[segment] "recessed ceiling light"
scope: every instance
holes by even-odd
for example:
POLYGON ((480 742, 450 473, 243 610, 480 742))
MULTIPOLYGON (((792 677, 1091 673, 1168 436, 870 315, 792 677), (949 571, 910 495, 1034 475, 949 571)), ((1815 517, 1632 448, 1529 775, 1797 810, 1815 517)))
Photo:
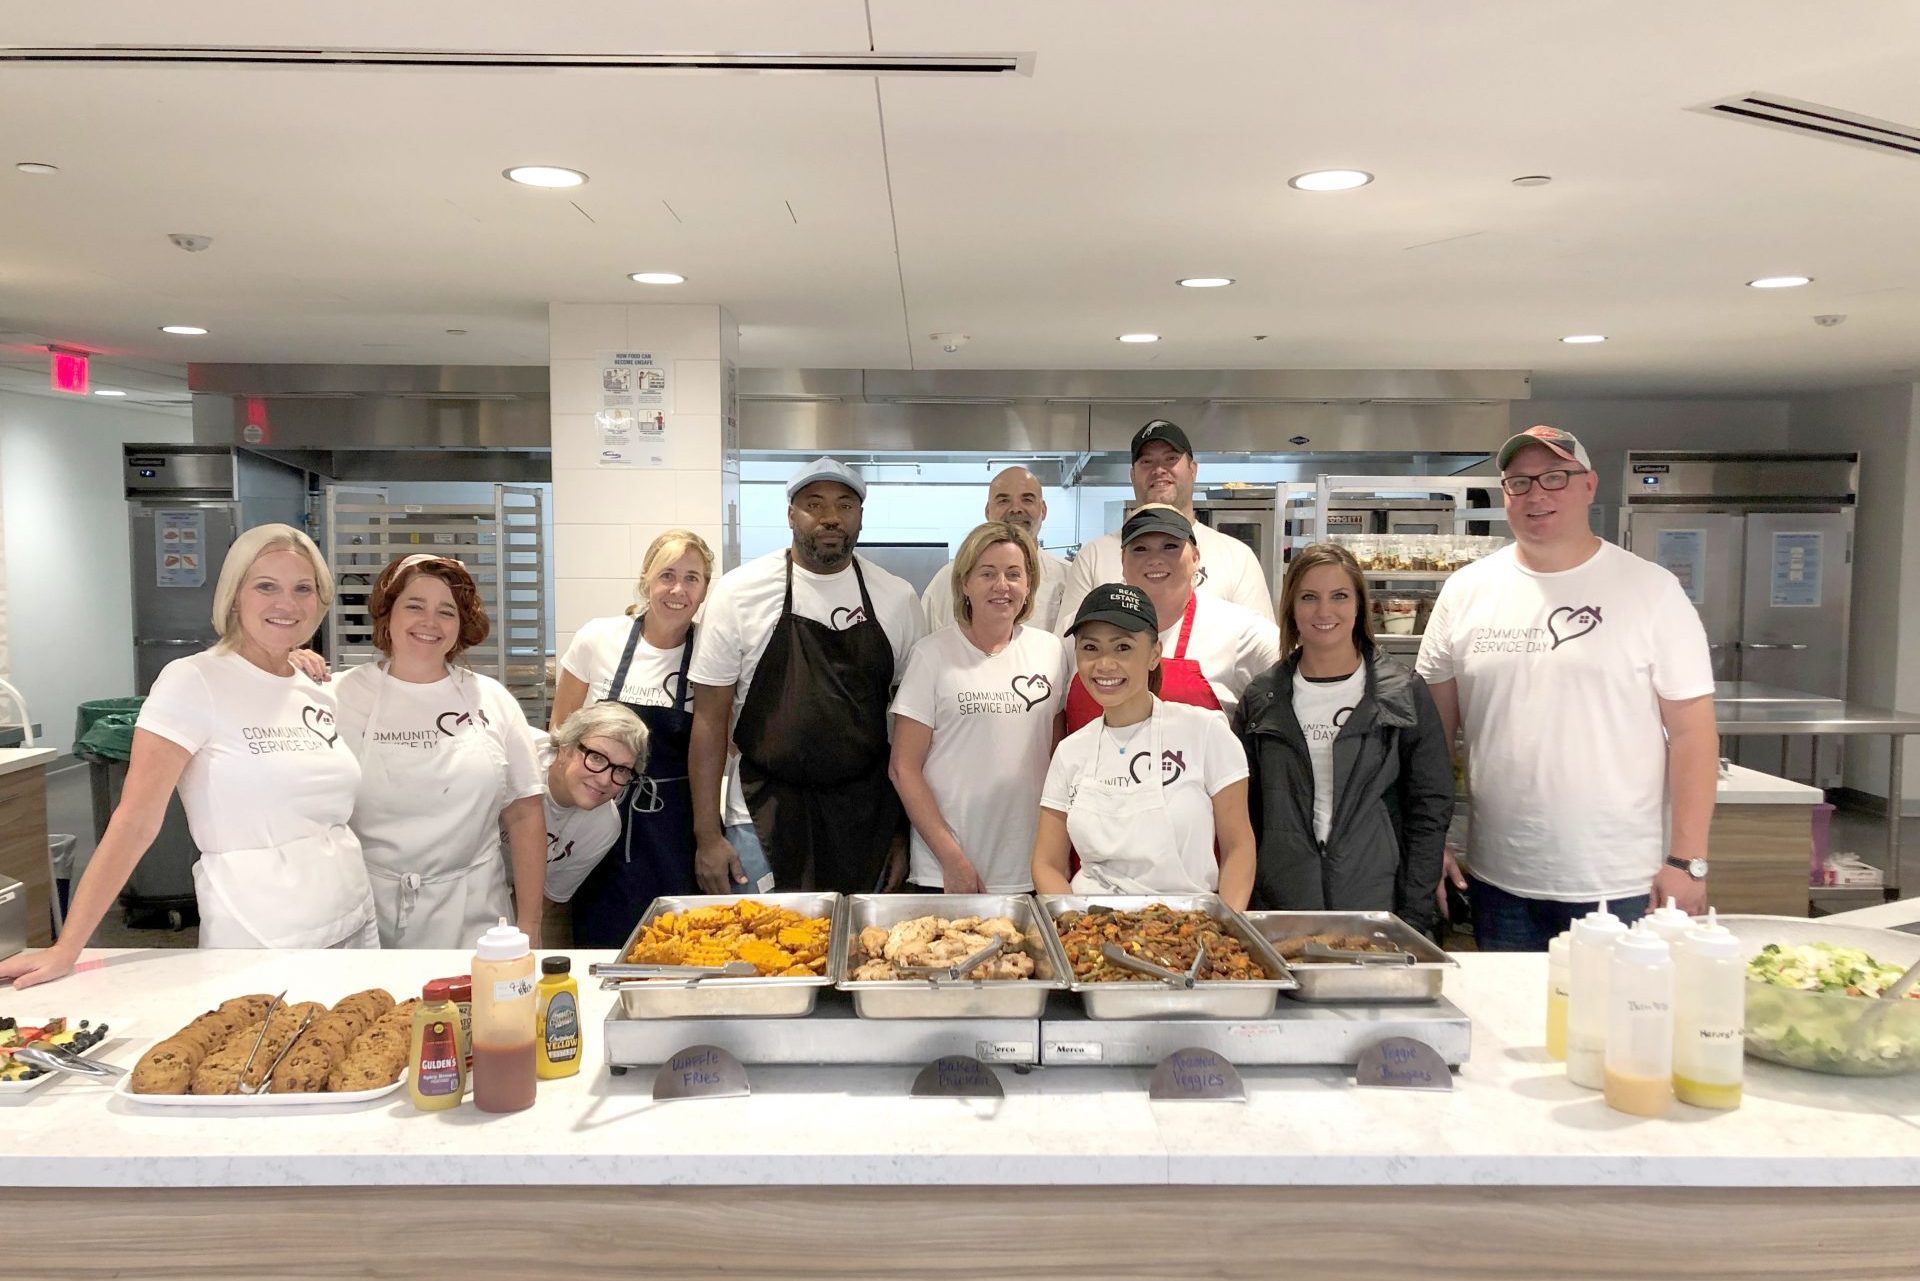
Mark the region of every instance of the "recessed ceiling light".
POLYGON ((513 167, 503 171, 503 176, 516 183, 535 187, 556 189, 577 187, 588 181, 588 176, 582 172, 562 167, 534 165, 513 167))
POLYGON ((174 335, 189 336, 200 336, 208 334, 208 330, 202 327, 190 325, 167 325, 160 327, 162 332, 174 335))
POLYGON ((93 394, 98 396, 115 397, 123 397, 127 395, 127 391, 115 389, 96 389, 93 394))
POLYGON ((1775 289, 1801 287, 1812 283, 1812 277, 1796 275, 1760 277, 1746 282, 1749 287, 1760 289, 1775 289))
POLYGON ((1138 344, 1160 342, 1160 335, 1151 333, 1130 333, 1119 335, 1117 340, 1124 343, 1133 343, 1138 344))
POLYGON ((1225 287, 1234 283, 1233 278, 1219 277, 1192 277, 1179 279, 1177 282, 1180 286, 1200 289, 1225 287))
POLYGON ((676 285, 685 283, 685 277, 677 273, 650 271, 631 273, 628 278, 636 283, 655 285, 676 285))
POLYGON ((1607 340, 1606 335, 1596 334, 1577 334, 1563 337, 1560 341, 1569 344, 1588 344, 1601 343, 1607 340))
POLYGON ((1511 180, 1512 185, 1523 187, 1537 187, 1551 184, 1552 178, 1548 175, 1535 174, 1519 176, 1511 180))
POLYGON ((1320 192, 1349 190, 1370 184, 1375 176, 1365 171, 1346 169, 1331 169, 1304 173, 1289 179, 1289 186, 1300 190, 1320 192))
POLYGON ((50 175, 58 172, 58 166, 42 162, 18 162, 15 166, 16 170, 22 173, 32 175, 50 175))

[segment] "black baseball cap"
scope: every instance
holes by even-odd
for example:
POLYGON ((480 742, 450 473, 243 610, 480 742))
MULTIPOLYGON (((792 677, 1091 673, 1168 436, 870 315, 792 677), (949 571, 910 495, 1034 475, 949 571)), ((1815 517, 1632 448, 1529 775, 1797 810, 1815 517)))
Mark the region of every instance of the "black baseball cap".
POLYGON ((1157 441, 1166 443, 1181 453, 1193 457, 1193 449, 1184 431, 1178 425, 1163 419, 1156 419, 1147 423, 1134 434, 1131 444, 1131 460, 1137 462, 1143 449, 1147 444, 1157 441))
POLYGON ((1130 633, 1148 632, 1157 636, 1160 630, 1155 609, 1151 601, 1143 591, 1125 583, 1107 583, 1095 587, 1082 599, 1071 626, 1065 632, 1070 636, 1088 622, 1108 623, 1130 633))
POLYGON ((1137 538, 1147 534, 1158 533, 1168 534, 1191 543, 1196 540, 1193 525, 1181 511, 1168 505, 1155 503, 1145 506, 1135 512, 1123 525, 1120 536, 1123 549, 1137 538))

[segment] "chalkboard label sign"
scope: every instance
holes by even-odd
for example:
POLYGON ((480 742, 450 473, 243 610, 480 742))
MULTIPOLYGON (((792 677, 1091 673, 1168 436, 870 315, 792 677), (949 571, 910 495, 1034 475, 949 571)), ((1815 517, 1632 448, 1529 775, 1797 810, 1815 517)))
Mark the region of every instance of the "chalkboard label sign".
POLYGON ((994 1070, 972 1056, 952 1055, 937 1059, 919 1072, 910 1090, 910 1098, 978 1098, 999 1099, 1004 1097, 1004 1090, 994 1070))
POLYGON ((1453 1089, 1453 1074, 1438 1052, 1426 1043, 1405 1037, 1390 1037, 1369 1046, 1361 1052, 1356 1068, 1356 1084, 1365 1087, 1425 1090, 1446 1092, 1453 1089))
POLYGON ((1156 1066, 1149 1083, 1149 1095, 1152 1100, 1167 1101, 1204 1100, 1245 1102, 1246 1096, 1245 1085, 1236 1068, 1214 1050, 1189 1046, 1169 1054, 1156 1066))
POLYGON ((745 1069, 729 1051, 712 1045, 695 1045, 676 1053, 659 1070, 654 1080, 653 1097, 658 1100, 744 1096, 751 1094, 751 1086, 745 1069))

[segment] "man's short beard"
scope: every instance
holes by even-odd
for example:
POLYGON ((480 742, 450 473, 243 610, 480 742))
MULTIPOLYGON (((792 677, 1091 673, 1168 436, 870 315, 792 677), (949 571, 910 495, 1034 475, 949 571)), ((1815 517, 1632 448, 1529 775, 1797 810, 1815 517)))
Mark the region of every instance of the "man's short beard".
POLYGON ((817 533, 804 533, 795 532, 794 542, 806 559, 828 570, 837 569, 851 557, 854 545, 853 540, 848 536, 840 548, 829 552, 823 552, 819 546, 817 533))

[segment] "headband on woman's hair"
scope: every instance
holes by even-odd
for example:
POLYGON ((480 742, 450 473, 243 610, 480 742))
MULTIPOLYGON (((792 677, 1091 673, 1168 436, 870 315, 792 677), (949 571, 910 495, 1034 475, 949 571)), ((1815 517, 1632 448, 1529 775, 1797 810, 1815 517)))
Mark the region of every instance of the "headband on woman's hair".
POLYGON ((463 563, 453 558, 431 553, 416 553, 405 557, 395 568, 395 572, 403 571, 419 564, 436 561, 443 562, 457 566, 464 570, 466 568, 463 563))

